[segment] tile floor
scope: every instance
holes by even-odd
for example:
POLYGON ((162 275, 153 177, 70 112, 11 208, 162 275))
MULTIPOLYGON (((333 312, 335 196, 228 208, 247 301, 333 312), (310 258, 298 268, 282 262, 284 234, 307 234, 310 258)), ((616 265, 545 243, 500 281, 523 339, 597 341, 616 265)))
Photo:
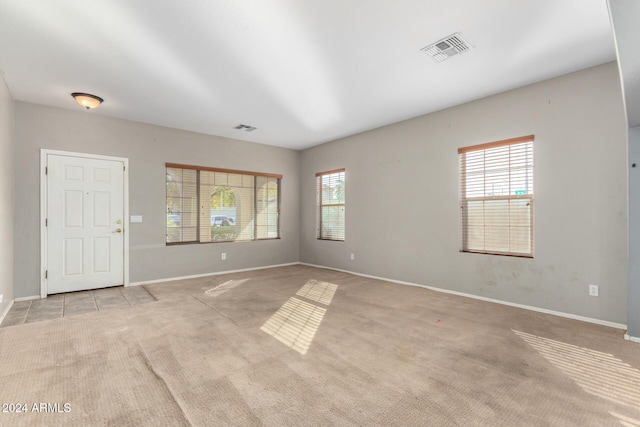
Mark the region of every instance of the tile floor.
POLYGON ((106 310, 151 302, 157 300, 142 286, 125 287, 121 286, 109 288, 52 295, 44 299, 15 302, 9 312, 0 325, 0 327, 5 327, 85 313, 106 310))

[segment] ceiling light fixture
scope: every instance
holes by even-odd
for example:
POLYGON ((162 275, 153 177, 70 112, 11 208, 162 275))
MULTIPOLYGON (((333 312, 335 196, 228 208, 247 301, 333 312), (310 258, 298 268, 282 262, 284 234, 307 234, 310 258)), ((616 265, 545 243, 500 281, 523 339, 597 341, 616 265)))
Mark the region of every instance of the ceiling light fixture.
POLYGON ((71 95, 76 101, 79 105, 87 109, 87 110, 95 108, 99 106, 103 101, 103 99, 97 96, 91 94, 74 92, 71 95))

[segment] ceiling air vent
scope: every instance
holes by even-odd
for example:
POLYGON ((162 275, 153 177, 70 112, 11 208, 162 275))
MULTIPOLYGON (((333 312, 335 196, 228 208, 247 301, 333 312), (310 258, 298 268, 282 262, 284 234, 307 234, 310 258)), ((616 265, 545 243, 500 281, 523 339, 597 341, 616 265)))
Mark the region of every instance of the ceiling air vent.
POLYGON ((257 129, 256 127, 251 126, 243 124, 238 124, 238 125, 234 127, 234 129, 241 130, 243 130, 247 132, 251 132, 257 129))
POLYGON ((466 52, 473 47, 461 37, 459 33, 455 33, 451 35, 421 49, 423 51, 430 55, 436 62, 441 62, 451 57, 466 52))

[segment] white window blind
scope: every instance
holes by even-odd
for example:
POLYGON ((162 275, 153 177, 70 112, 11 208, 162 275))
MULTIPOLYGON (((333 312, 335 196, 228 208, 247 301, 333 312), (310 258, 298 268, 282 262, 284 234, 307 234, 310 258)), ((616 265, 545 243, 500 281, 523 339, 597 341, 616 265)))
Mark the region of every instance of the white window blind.
POLYGON ((345 169, 340 169, 332 171, 317 173, 316 178, 317 206, 317 220, 316 222, 317 238, 323 240, 330 240, 345 241, 345 169))
POLYGON ((198 203, 197 180, 197 171, 188 169, 166 167, 166 205, 167 227, 167 242, 194 242, 198 240, 198 203))
POLYGON ((256 181, 256 239, 270 239, 279 237, 279 206, 278 202, 280 198, 279 194, 280 188, 279 183, 279 179, 273 177, 257 176, 256 181))
POLYGON ((279 238, 279 215, 280 187, 281 175, 240 171, 166 163, 166 211, 167 217, 166 244, 185 243, 201 243, 225 241, 241 241, 279 238))
POLYGON ((462 148, 458 149, 460 166, 461 251, 514 256, 533 257, 534 242, 533 235, 534 212, 533 147, 534 135, 522 137, 462 148))

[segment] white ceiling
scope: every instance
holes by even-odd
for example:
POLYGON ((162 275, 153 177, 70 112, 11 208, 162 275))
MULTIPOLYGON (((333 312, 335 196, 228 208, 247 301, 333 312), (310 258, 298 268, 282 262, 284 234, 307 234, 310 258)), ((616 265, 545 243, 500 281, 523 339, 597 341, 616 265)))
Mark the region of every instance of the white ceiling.
POLYGON ((88 92, 105 98, 103 105, 87 114, 97 114, 296 149, 300 149, 616 59, 606 0, 364 0, 356 1, 334 0, 204 0, 198 1, 158 0, 0 0, 0 68, 15 100, 80 110, 69 93, 88 92), (474 48, 439 64, 419 49, 458 31, 474 48), (232 128, 241 123, 259 128, 251 133, 232 128))

